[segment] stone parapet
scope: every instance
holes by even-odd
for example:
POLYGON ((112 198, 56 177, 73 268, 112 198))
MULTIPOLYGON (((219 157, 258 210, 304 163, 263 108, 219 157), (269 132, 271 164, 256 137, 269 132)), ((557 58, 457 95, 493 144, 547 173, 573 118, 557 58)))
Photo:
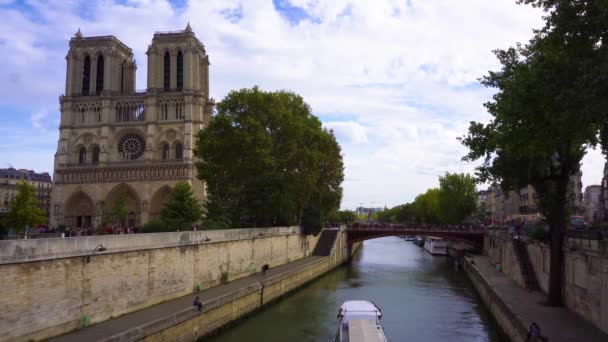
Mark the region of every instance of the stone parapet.
MULTIPOLYGON (((569 237, 564 241, 564 262, 563 300, 566 307, 592 323, 603 331, 608 333, 608 265, 607 240, 583 239, 569 237)), ((519 262, 513 248, 512 236, 504 233, 491 232, 486 234, 484 247, 486 253, 494 264, 500 264, 503 273, 523 287, 525 283, 519 266, 519 262)), ((530 257, 530 261, 540 288, 545 294, 548 290, 550 267, 550 247, 546 244, 525 239, 526 248, 530 257)))
POLYGON ((87 256, 91 254, 97 245, 102 245, 107 249, 99 254, 109 254, 152 249, 167 248, 239 240, 253 239, 261 237, 268 237, 300 234, 300 226, 288 227, 254 228, 192 231, 159 233, 91 236, 79 237, 19 240, 8 240, 0 241, 0 264, 7 264, 87 256))

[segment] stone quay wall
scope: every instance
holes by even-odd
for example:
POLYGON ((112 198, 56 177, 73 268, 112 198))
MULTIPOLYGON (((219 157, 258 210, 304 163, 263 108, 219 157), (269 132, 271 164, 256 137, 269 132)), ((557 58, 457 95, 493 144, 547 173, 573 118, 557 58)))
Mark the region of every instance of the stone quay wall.
POLYGON ((511 309, 492 288, 491 284, 471 262, 466 256, 463 261, 463 268, 465 272, 488 309, 494 318, 499 324, 503 331, 511 341, 521 342, 525 341, 527 330, 521 321, 516 317, 511 309))
MULTIPOLYGON (((564 303, 567 308, 575 312, 608 334, 608 243, 604 241, 568 238, 565 244, 564 253, 564 276, 563 293, 564 303)), ((513 248, 512 239, 510 235, 498 232, 491 232, 486 235, 484 245, 485 250, 494 263, 500 263, 503 272, 524 288, 525 284, 520 268, 518 259, 513 248)), ((540 243, 528 241, 526 245, 534 271, 540 287, 543 292, 547 293, 548 287, 550 263, 550 249, 548 245, 540 243)))
POLYGON ((311 255, 318 237, 301 235, 299 226, 276 228, 266 228, 101 236, 47 239, 0 241, 0 287, 4 290, 0 300, 0 341, 42 339, 62 334, 82 326, 84 319, 90 324, 99 322, 192 293, 196 288, 204 289, 220 284, 223 278, 228 281, 259 272, 264 264, 274 267, 311 255), (108 248, 87 262, 87 258, 99 244, 108 248))
POLYGON ((137 327, 123 336, 110 337, 110 340, 143 340, 148 342, 163 341, 195 341, 214 332, 228 324, 260 309, 264 306, 330 271, 348 261, 358 250, 362 246, 361 242, 353 244, 349 249, 346 242, 346 233, 341 231, 336 240, 330 256, 324 257, 313 263, 304 265, 298 269, 293 269, 267 278, 263 281, 248 287, 237 290, 221 298, 203 303, 205 311, 201 314, 190 308, 169 316, 156 322, 151 322, 145 326, 137 327))

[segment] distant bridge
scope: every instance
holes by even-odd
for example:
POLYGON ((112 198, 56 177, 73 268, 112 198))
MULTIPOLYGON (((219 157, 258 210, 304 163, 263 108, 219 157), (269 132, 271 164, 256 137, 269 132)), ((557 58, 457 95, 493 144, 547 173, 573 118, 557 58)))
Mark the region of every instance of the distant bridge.
POLYGON ((430 236, 442 238, 447 240, 460 242, 468 244, 479 250, 483 250, 484 236, 484 231, 473 227, 464 227, 445 225, 413 225, 365 223, 352 223, 347 226, 347 241, 350 244, 376 238, 391 236, 400 236, 404 235, 421 236, 430 236))

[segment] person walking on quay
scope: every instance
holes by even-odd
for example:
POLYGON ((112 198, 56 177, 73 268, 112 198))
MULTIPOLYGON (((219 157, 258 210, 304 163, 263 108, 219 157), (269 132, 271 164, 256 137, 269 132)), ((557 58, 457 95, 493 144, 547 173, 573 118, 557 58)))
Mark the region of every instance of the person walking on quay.
POLYGON ((539 325, 535 322, 533 322, 530 327, 530 329, 527 334, 526 341, 526 342, 541 341, 548 341, 548 338, 541 335, 541 331, 539 325))
POLYGON ((200 301, 199 296, 196 296, 193 303, 193 306, 197 307, 199 312, 203 311, 202 310, 203 305, 202 304, 200 301))

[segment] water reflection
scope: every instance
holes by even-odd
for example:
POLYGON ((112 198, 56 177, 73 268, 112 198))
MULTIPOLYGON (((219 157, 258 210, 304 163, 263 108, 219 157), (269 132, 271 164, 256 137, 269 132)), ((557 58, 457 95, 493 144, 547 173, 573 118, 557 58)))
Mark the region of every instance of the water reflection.
POLYGON ((367 241, 351 263, 322 277, 303 289, 215 336, 204 340, 218 342, 242 341, 327 341, 335 333, 337 309, 343 301, 351 299, 365 299, 374 301, 383 311, 383 324, 389 341, 447 341, 453 342, 490 341, 502 341, 494 324, 489 321, 487 312, 481 304, 464 273, 455 270, 450 260, 443 257, 432 257, 418 247, 399 238, 392 237, 367 241))

